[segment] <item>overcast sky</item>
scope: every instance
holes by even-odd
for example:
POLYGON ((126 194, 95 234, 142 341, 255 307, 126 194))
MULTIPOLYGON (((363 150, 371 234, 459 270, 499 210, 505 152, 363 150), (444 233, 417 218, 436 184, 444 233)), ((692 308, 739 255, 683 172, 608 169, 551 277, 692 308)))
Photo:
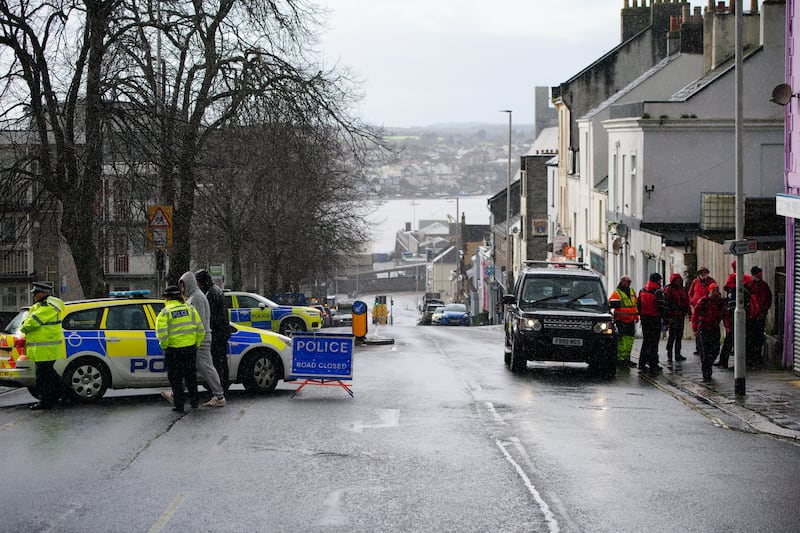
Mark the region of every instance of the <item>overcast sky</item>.
POLYGON ((319 45, 329 65, 335 63, 349 67, 360 81, 365 97, 355 112, 366 122, 380 126, 422 126, 440 123, 465 122, 508 123, 508 116, 498 110, 512 109, 514 123, 533 124, 533 94, 535 86, 553 86, 565 81, 620 43, 620 12, 625 0, 316 0, 330 11, 319 45))

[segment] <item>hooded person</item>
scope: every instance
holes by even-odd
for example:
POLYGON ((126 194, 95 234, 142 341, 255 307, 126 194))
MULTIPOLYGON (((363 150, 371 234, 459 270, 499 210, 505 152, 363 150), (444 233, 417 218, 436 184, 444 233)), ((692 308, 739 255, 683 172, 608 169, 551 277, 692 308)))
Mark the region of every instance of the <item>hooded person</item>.
MULTIPOLYGON (((688 295, 692 314, 702 298, 709 294, 709 286, 716 281, 709 274, 709 268, 702 266, 697 269, 697 277, 694 278, 688 290, 688 295)), ((692 322, 692 327, 696 343, 695 355, 700 355, 700 345, 697 331, 694 326, 694 322, 692 322)))
MULTIPOLYGON (((213 396, 209 401, 202 405, 206 407, 224 407, 226 402, 218 373, 214 366, 211 351, 212 340, 211 313, 208 300, 198 284, 194 272, 188 271, 180 277, 179 285, 187 303, 195 307, 199 314, 205 328, 206 334, 202 342, 197 348, 196 365, 199 372, 204 378, 213 396)), ((191 407, 196 407, 194 401, 191 407)))
POLYGON ((666 303, 661 284, 662 276, 656 272, 650 275, 648 281, 639 293, 638 309, 641 322, 643 339, 639 359, 639 369, 647 372, 653 377, 661 371, 658 361, 658 346, 662 320, 666 314, 666 303))
POLYGON ((763 272, 761 267, 755 266, 751 268, 752 280, 745 286, 756 303, 757 311, 748 315, 746 323, 746 362, 751 365, 758 365, 762 363, 763 355, 763 347, 765 336, 766 317, 772 304, 772 292, 768 285, 763 279, 763 272))
POLYGON ((670 282, 664 292, 667 308, 667 317, 669 332, 667 342, 667 358, 670 363, 673 359, 673 349, 676 361, 682 361, 686 359, 681 353, 681 348, 685 318, 690 312, 690 307, 689 300, 682 276, 676 272, 670 275, 670 282))
POLYGON ((703 381, 710 381, 712 374, 712 364, 720 350, 720 321, 724 324, 726 334, 730 334, 731 322, 727 309, 725 299, 721 297, 719 288, 716 283, 712 283, 709 288, 709 294, 701 299, 693 312, 692 317, 693 328, 697 330, 700 343, 700 352, 703 381))

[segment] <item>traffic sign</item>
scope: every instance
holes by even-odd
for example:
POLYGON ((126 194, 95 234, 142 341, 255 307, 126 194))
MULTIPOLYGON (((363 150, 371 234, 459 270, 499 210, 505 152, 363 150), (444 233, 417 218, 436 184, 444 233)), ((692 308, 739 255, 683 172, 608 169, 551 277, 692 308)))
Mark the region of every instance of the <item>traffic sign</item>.
POLYGON ((757 241, 753 240, 725 240, 723 244, 726 253, 736 255, 740 255, 754 253, 757 251, 757 241))
POLYGON ((148 214, 147 237, 148 245, 151 249, 162 250, 167 248, 172 245, 172 206, 168 205, 148 205, 148 214))

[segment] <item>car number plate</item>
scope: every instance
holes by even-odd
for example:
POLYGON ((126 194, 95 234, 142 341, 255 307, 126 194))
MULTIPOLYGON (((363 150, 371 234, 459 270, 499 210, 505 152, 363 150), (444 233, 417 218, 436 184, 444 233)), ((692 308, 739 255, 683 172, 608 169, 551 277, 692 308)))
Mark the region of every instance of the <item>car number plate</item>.
POLYGON ((583 346, 583 339, 577 338, 567 338, 553 337, 553 345, 570 346, 583 346))

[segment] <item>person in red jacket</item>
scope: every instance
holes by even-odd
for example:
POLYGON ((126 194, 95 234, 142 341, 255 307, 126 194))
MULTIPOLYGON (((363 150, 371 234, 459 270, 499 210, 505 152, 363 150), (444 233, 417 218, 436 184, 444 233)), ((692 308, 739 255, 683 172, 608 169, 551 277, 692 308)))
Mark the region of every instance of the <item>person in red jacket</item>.
POLYGON ((644 287, 639 293, 638 308, 642 329, 643 338, 639 361, 639 370, 648 372, 650 376, 656 376, 661 369, 658 363, 658 345, 660 336, 662 319, 666 314, 666 303, 661 286, 661 275, 657 273, 652 273, 644 287))
POLYGON ((693 329, 697 330, 700 343, 700 352, 703 381, 710 381, 712 374, 712 365, 719 351, 720 339, 720 322, 724 323, 726 333, 730 333, 731 325, 725 299, 721 297, 719 287, 715 282, 709 286, 710 291, 708 295, 702 298, 693 311, 692 320, 693 329))
MULTIPOLYGON (((719 357, 719 362, 714 365, 724 369, 728 369, 728 361, 734 350, 734 341, 735 337, 734 324, 734 314, 736 302, 736 269, 737 263, 735 259, 731 263, 732 272, 729 275, 723 288, 727 299, 728 315, 731 324, 731 328, 730 332, 726 334, 719 357)), ((753 280, 749 274, 744 274, 743 279, 743 283, 745 287, 753 280)), ((746 291, 744 296, 746 308, 749 308, 749 295, 746 291)))
MULTIPOLYGON (((689 288, 688 293, 689 301, 692 314, 702 298, 709 294, 708 288, 712 283, 716 283, 714 279, 709 275, 709 268, 702 266, 697 270, 697 276, 692 282, 689 288)), ((700 343, 697 330, 693 327, 693 331, 696 342, 695 356, 700 354, 700 343)))
POLYGON ((676 361, 683 361, 687 358, 681 355, 681 349, 685 318, 690 312, 690 306, 687 292, 684 287, 683 277, 677 273, 673 273, 670 277, 670 283, 666 288, 664 292, 667 305, 667 317, 669 332, 667 342, 667 356, 668 362, 672 362, 673 358, 673 348, 676 361))
POLYGON ((753 318, 748 318, 747 323, 746 343, 747 347, 746 352, 747 365, 760 365, 762 362, 762 354, 766 321, 766 317, 772 304, 772 292, 767 284, 763 279, 763 273, 761 268, 755 266, 751 268, 752 279, 746 287, 752 296, 758 303, 758 311, 753 318))

